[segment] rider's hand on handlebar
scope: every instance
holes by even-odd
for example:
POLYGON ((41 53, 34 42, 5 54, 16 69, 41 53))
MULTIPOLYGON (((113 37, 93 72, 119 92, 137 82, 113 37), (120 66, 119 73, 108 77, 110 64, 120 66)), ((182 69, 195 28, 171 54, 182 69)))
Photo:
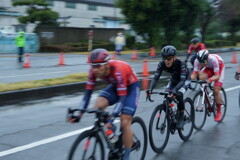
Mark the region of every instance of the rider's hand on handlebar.
POLYGON ((235 77, 236 80, 239 80, 240 76, 240 73, 236 72, 235 77))
POLYGON ((214 79, 210 78, 207 80, 207 83, 211 83, 213 80, 214 79))
POLYGON ((81 119, 83 115, 82 111, 81 113, 80 111, 79 115, 72 115, 67 118, 67 121, 70 123, 78 123, 81 119))

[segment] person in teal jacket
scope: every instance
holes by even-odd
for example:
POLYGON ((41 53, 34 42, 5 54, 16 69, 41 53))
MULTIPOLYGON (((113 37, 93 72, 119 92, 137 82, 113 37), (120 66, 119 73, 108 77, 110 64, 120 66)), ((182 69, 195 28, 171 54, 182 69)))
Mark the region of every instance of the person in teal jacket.
POLYGON ((18 60, 19 62, 23 62, 22 58, 24 54, 24 49, 26 41, 25 36, 23 31, 22 31, 20 32, 19 33, 17 37, 16 36, 15 42, 18 48, 18 60))

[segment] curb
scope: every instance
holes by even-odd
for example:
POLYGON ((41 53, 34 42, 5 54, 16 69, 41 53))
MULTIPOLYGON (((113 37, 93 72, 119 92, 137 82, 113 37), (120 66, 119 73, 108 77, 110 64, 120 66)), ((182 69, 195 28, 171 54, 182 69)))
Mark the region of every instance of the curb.
MULTIPOLYGON (((26 89, 14 91, 2 92, 0 94, 0 99, 1 99, 0 103, 0 107, 5 105, 20 104, 21 102, 33 100, 37 100, 47 98, 51 98, 51 97, 63 95, 75 93, 80 91, 80 92, 85 90, 85 83, 87 82, 78 82, 76 83, 72 83, 57 85, 52 86, 35 88, 31 89, 26 89)), ((104 83, 100 81, 97 81, 96 88, 97 89, 98 89, 104 86, 104 83)))

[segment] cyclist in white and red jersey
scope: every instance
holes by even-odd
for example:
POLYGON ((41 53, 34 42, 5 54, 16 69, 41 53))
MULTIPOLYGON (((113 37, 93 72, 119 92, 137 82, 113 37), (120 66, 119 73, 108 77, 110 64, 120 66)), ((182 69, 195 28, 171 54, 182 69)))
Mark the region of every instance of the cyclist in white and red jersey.
POLYGON ((215 118, 215 121, 220 121, 222 116, 221 112, 222 98, 220 92, 220 90, 223 84, 224 78, 225 67, 223 59, 218 55, 214 54, 209 54, 208 50, 200 50, 197 54, 197 58, 194 62, 194 69, 190 79, 195 80, 199 75, 199 79, 202 80, 207 80, 208 83, 211 83, 212 81, 216 82, 214 84, 213 90, 214 88, 214 93, 216 100, 217 110, 217 114, 215 118))
MULTIPOLYGON (((111 117, 109 124, 111 125, 114 118, 120 114, 121 123, 121 127, 123 132, 123 143, 125 146, 125 148, 123 160, 129 160, 130 153, 133 141, 133 136, 132 132, 131 127, 132 118, 136 111, 140 89, 138 79, 136 75, 131 67, 128 63, 122 61, 114 60, 110 60, 110 56, 107 50, 103 49, 96 49, 91 52, 90 59, 91 67, 89 73, 89 78, 86 85, 85 95, 84 95, 80 109, 86 109, 89 103, 91 95, 96 83, 96 79, 98 78, 110 84, 105 88, 103 89, 96 101, 93 108, 97 108, 104 109, 111 105, 116 104, 111 117)), ((70 122, 78 122, 81 117, 82 117, 82 113, 80 113, 79 117, 74 117, 68 120, 70 122)))

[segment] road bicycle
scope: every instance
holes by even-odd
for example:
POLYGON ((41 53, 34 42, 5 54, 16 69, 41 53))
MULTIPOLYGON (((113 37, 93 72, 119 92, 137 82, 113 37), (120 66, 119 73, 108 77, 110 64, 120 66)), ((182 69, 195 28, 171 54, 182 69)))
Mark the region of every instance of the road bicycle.
POLYGON ((168 142, 170 134, 174 134, 177 129, 178 131, 178 133, 180 137, 183 141, 188 141, 192 133, 193 129, 194 111, 194 107, 191 99, 187 97, 184 101, 185 105, 184 116, 184 125, 182 129, 178 128, 177 128, 178 118, 178 111, 176 107, 173 103, 178 104, 177 100, 169 96, 169 92, 153 92, 149 94, 148 94, 146 98, 151 102, 154 102, 151 98, 151 94, 156 94, 165 96, 162 104, 156 106, 151 116, 149 126, 149 138, 150 144, 154 152, 159 153, 163 152, 168 142))
MULTIPOLYGON (((109 119, 110 115, 109 113, 99 109, 88 109, 83 111, 91 114, 95 114, 95 120, 94 124, 92 128, 81 133, 77 138, 73 144, 71 148, 68 156, 68 160, 105 160, 106 158, 105 152, 105 148, 108 148, 108 152, 107 159, 110 160, 121 160, 124 154, 124 147, 122 141, 122 131, 119 126, 119 131, 115 130, 115 135, 118 135, 118 139, 117 142, 113 143, 110 141, 104 130, 105 122, 109 119)), ((139 117, 133 117, 132 123, 131 127, 133 132, 133 144, 131 150, 131 160, 137 159, 135 160, 144 160, 146 152, 147 146, 147 132, 145 124, 143 120, 139 117)), ((74 109, 69 109, 67 115, 69 117, 73 116, 76 112, 84 110, 74 109)))
MULTIPOLYGON (((195 113, 194 128, 197 130, 201 130, 204 125, 206 121, 206 117, 211 115, 213 112, 213 117, 215 118, 217 112, 216 109, 216 104, 215 97, 213 91, 213 87, 205 81, 201 80, 198 81, 192 80, 193 83, 197 83, 200 84, 200 89, 193 98, 193 102, 195 109, 195 113)), ((226 93, 224 89, 225 88, 221 88, 220 93, 222 97, 222 108, 221 106, 222 117, 220 121, 218 122, 222 122, 225 116, 227 107, 227 100, 226 93)))

